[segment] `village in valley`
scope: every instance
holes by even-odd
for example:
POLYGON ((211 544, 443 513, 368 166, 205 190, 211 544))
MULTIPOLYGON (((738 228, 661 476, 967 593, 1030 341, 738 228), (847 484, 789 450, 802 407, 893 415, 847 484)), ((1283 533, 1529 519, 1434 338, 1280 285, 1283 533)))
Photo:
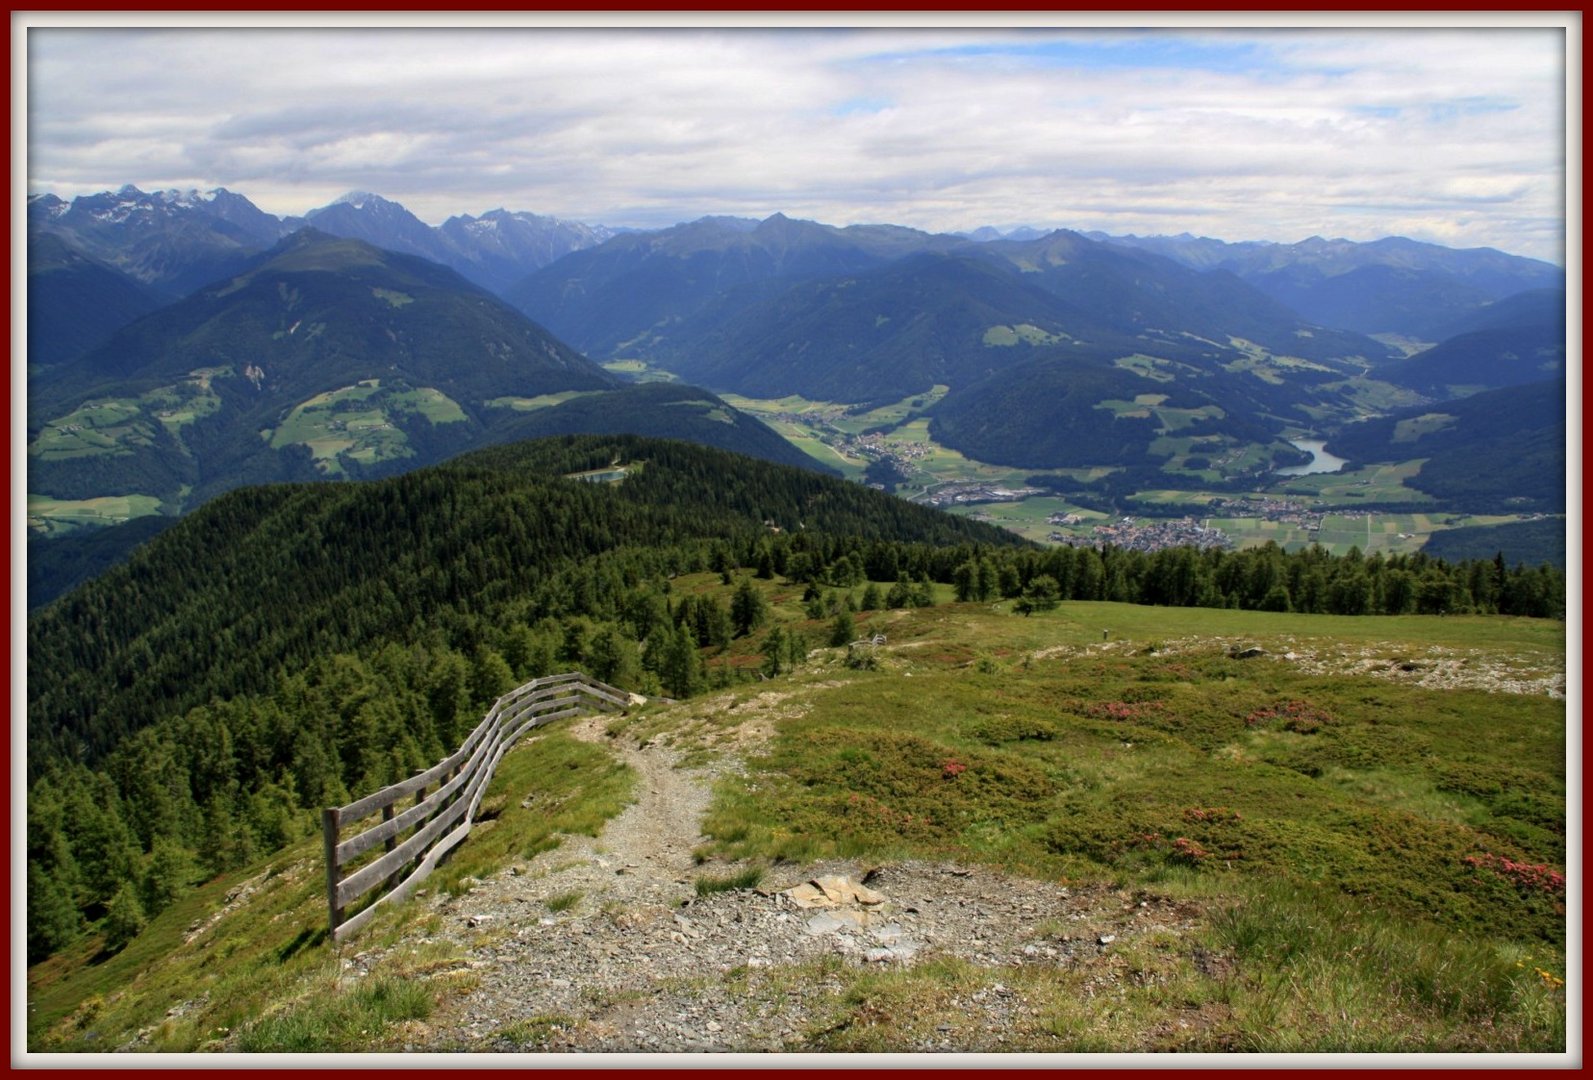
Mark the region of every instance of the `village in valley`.
MULTIPOLYGON (((1066 533, 1054 530, 1048 537, 1053 543, 1074 547, 1099 547, 1109 545, 1119 548, 1152 552, 1166 548, 1189 546, 1204 550, 1210 548, 1233 549, 1235 542, 1222 530, 1206 526, 1189 517, 1173 520, 1138 519, 1126 516, 1116 520, 1094 525, 1088 534, 1066 533)), ((1076 514, 1052 515, 1053 520, 1060 517, 1078 519, 1076 514)))

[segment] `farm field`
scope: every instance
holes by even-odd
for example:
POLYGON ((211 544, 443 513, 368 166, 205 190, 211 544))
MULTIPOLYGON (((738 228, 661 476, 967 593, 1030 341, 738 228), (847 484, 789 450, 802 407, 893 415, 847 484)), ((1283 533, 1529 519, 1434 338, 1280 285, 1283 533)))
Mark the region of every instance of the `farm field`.
POLYGON ((634 359, 619 359, 603 362, 601 366, 610 372, 627 376, 639 382, 664 381, 678 381, 678 377, 671 372, 650 366, 646 361, 634 359))
POLYGON ((1085 535, 1091 525, 1109 520, 1109 516, 1098 511, 1079 507, 1060 497, 1046 496, 1035 496, 1017 501, 961 505, 950 508, 952 512, 1006 528, 1036 542, 1047 542, 1052 532, 1085 535), (1052 514, 1078 514, 1082 520, 1080 524, 1066 526, 1051 524, 1048 520, 1052 514))
POLYGON ((46 536, 54 536, 84 528, 120 524, 137 517, 160 513, 161 500, 155 496, 135 494, 76 500, 59 499, 30 493, 27 497, 27 528, 46 536))
POLYGON ((525 412, 556 405, 577 398, 591 395, 596 391, 564 391, 528 397, 501 397, 488 400, 484 404, 491 407, 508 408, 518 412, 525 412))
POLYGON ((41 461, 54 461, 116 453, 135 446, 149 446, 154 440, 157 422, 176 436, 187 425, 220 409, 220 399, 211 386, 213 379, 234 373, 231 366, 196 369, 180 382, 151 390, 133 398, 111 398, 89 401, 68 414, 44 425, 29 448, 29 454, 41 461))
POLYGON ((1432 502, 1432 497, 1402 484, 1404 480, 1418 473, 1425 458, 1399 463, 1367 466, 1353 471, 1288 477, 1270 490, 1289 496, 1317 498, 1334 503, 1362 501, 1432 502))
POLYGON ((29 448, 29 455, 41 461, 55 461, 117 453, 129 447, 152 445, 158 428, 145 413, 140 402, 134 399, 103 399, 89 402, 43 427, 29 448))

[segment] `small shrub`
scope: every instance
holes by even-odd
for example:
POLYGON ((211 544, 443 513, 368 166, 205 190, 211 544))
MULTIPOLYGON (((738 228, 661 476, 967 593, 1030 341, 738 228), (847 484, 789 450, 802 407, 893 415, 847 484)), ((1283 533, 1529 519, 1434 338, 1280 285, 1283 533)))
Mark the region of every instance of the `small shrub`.
POLYGON ((1524 891, 1539 891, 1563 897, 1565 893, 1566 884, 1564 875, 1545 864, 1529 864, 1515 861, 1488 853, 1463 857, 1462 861, 1467 865, 1480 869, 1486 869, 1516 885, 1524 891))
POLYGON ((1210 852, 1201 846, 1198 842, 1186 837, 1178 837, 1174 842, 1170 859, 1175 862, 1179 862, 1192 866, 1197 866, 1210 858, 1210 852))
POLYGON ((846 666, 851 669, 872 671, 877 670, 879 666, 875 648, 872 644, 854 644, 849 645, 845 661, 846 666))
POLYGON ((1292 700, 1281 704, 1255 710, 1245 718, 1246 727, 1254 728, 1278 720, 1284 730, 1302 734, 1312 734, 1333 722, 1333 717, 1326 711, 1305 700, 1292 700))

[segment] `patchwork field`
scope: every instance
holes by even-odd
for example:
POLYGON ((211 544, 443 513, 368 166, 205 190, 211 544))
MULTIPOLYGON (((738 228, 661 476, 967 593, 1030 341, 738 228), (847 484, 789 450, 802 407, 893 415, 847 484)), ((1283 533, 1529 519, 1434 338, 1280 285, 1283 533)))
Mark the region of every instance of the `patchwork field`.
POLYGON ((1404 486, 1403 481, 1416 475, 1425 462, 1424 458, 1394 464, 1369 466, 1352 471, 1289 477, 1273 489, 1283 494, 1313 497, 1336 503, 1360 500, 1368 501, 1431 502, 1433 498, 1413 488, 1404 486))
MULTIPOLYGON (((755 415, 812 458, 841 470, 848 478, 861 479, 871 457, 888 456, 907 477, 896 489, 899 496, 925 502, 950 485, 972 484, 1011 489, 1024 488, 1030 475, 1048 470, 1013 469, 977 461, 932 439, 925 411, 944 396, 947 388, 939 385, 932 392, 854 416, 842 404, 810 400, 794 395, 779 399, 754 399, 732 394, 721 395, 731 405, 755 415), (890 430, 867 437, 862 447, 853 441, 861 432, 893 424, 890 430)), ((1294 500, 1318 515, 1331 510, 1319 531, 1295 522, 1229 515, 1210 518, 1209 524, 1226 532, 1240 548, 1272 541, 1291 549, 1316 541, 1338 555, 1355 546, 1366 552, 1416 552, 1432 532, 1462 524, 1498 524, 1514 518, 1373 514, 1372 520, 1348 510, 1357 503, 1435 501, 1429 496, 1402 483, 1419 472, 1425 458, 1390 465, 1377 465, 1345 472, 1276 477, 1276 482, 1253 493, 1252 498, 1279 497, 1294 500)), ((1167 432, 1152 445, 1155 452, 1174 455, 1169 466, 1185 474, 1216 479, 1223 474, 1265 467, 1274 447, 1236 443, 1214 436, 1181 436, 1177 432, 1216 413, 1214 407, 1187 409, 1165 407, 1166 395, 1148 391, 1130 400, 1106 400, 1099 405, 1121 416, 1156 416, 1167 432), (1191 458, 1206 458, 1208 468, 1188 469, 1191 458)), ((1000 525, 1043 543, 1055 531, 1081 536, 1109 516, 1048 495, 1021 500, 956 505, 952 511, 1000 525), (1082 522, 1056 527, 1046 520, 1057 512, 1081 514, 1082 522)), ((1182 517, 1183 508, 1234 494, 1171 489, 1144 489, 1134 494, 1140 505, 1168 504, 1171 517, 1182 517)), ((1149 357, 1126 357, 1116 363, 1150 378, 1171 362, 1149 357)), ((1081 480, 1095 480, 1111 470, 1052 470, 1081 480)), ((1290 364, 1289 358, 1262 358, 1290 364)))
POLYGON ((156 428, 139 401, 128 399, 109 399, 87 403, 66 416, 51 422, 42 429, 29 448, 29 455, 41 461, 56 461, 129 452, 132 448, 153 445, 156 428))
POLYGON ((232 366, 196 369, 182 382, 148 391, 136 398, 104 399, 87 403, 67 415, 45 424, 29 448, 29 455, 41 461, 55 461, 127 452, 153 443, 157 423, 179 437, 183 427, 220 409, 221 401, 211 385, 214 379, 233 375, 232 366))
POLYGON ((262 430, 261 435, 275 449, 297 444, 309 447, 319 470, 334 477, 346 472, 339 460, 342 455, 364 464, 411 456, 407 438, 395 422, 405 415, 420 415, 435 425, 465 421, 466 415, 458 404, 434 388, 383 387, 379 379, 373 379, 318 395, 293 408, 280 426, 262 430))

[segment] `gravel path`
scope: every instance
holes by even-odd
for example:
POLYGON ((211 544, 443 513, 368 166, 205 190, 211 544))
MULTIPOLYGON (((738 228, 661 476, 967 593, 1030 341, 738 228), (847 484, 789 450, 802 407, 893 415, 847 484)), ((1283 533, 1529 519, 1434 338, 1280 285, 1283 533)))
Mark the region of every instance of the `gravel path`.
MULTIPOLYGON (((469 990, 448 994, 427 1022, 407 1025, 401 1043, 405 1051, 743 1052, 813 1050, 815 1034, 834 1012, 835 994, 823 976, 824 963, 883 970, 950 956, 991 968, 1093 964, 1141 932, 1194 927, 1198 910, 1099 886, 1084 888, 1006 877, 988 869, 909 862, 878 867, 844 861, 774 867, 755 888, 695 895, 697 877, 728 875, 735 867, 696 865, 692 857, 714 777, 737 763, 724 761, 713 771, 677 769, 675 752, 661 744, 639 746, 604 735, 605 717, 580 720, 572 733, 608 746, 639 773, 638 800, 610 822, 599 838, 567 837, 560 847, 480 882, 460 897, 434 896, 427 900, 443 917, 439 938, 467 959, 469 990), (863 885, 864 904, 844 891, 839 906, 805 907, 785 891, 817 879, 836 885, 863 885)), ((917 1050, 1001 1050, 1038 1019, 1023 995, 996 981, 958 1001, 949 1022, 929 1026, 917 1050)))

